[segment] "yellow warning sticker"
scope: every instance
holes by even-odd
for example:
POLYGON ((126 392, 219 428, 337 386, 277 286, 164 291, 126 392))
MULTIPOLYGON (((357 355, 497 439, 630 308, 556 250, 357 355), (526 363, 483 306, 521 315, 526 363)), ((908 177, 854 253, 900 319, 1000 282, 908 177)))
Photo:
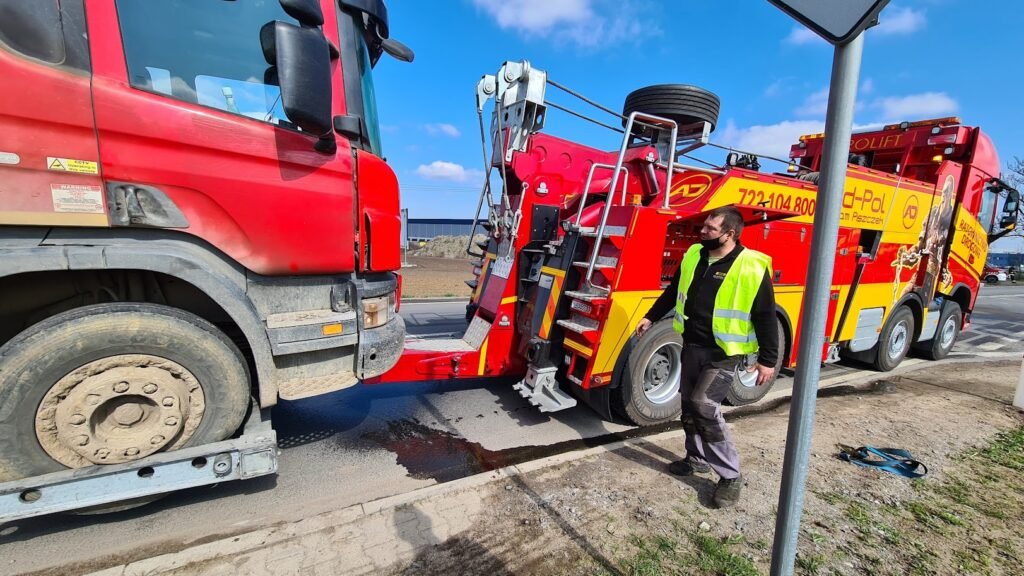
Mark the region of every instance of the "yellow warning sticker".
POLYGON ((50 170, 86 174, 98 174, 98 163, 93 161, 80 160, 74 159, 54 157, 47 157, 47 168, 50 170))

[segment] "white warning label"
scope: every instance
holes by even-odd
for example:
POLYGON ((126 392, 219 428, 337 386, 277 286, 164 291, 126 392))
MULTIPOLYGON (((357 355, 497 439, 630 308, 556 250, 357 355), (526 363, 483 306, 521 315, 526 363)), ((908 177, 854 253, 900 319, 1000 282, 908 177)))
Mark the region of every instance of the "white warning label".
POLYGON ((100 214, 104 213, 102 190, 100 186, 64 184, 52 184, 51 189, 54 211, 64 213, 95 213, 100 214))

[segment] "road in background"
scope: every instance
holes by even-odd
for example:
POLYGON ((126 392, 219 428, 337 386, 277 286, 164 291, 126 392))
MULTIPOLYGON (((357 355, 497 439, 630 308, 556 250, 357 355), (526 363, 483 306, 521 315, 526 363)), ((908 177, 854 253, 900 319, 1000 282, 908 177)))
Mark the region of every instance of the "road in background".
MULTIPOLYGON (((627 425, 602 421, 585 406, 552 414, 542 414, 519 397, 508 380, 361 386, 325 396, 281 404, 273 412, 281 450, 279 476, 179 492, 142 509, 100 516, 51 516, 0 527, 0 573, 16 573, 53 567, 113 555, 132 560, 178 549, 193 543, 366 502, 529 459, 609 441, 617 435, 642 433, 627 425)), ((970 331, 963 335, 950 357, 1001 356, 1024 353, 1024 286, 986 286, 981 292, 970 331)), ((463 302, 404 303, 401 312, 412 335, 439 336, 460 332, 465 326, 463 302)), ((822 370, 822 384, 837 383, 870 372, 858 365, 831 365, 822 370)), ((781 377, 772 396, 791 387, 792 378, 781 377)), ((905 361, 907 365, 923 361, 912 358, 905 361)))

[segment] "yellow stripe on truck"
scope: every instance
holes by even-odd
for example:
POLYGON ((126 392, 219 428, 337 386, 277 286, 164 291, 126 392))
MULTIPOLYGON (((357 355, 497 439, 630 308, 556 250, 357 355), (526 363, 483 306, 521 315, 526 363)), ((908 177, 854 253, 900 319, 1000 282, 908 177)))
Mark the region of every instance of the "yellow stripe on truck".
POLYGON ((597 355, 592 364, 592 373, 604 373, 612 371, 618 357, 629 338, 633 333, 637 324, 649 310, 654 301, 660 296, 662 290, 646 291, 614 292, 611 296, 608 313, 597 348, 597 355))

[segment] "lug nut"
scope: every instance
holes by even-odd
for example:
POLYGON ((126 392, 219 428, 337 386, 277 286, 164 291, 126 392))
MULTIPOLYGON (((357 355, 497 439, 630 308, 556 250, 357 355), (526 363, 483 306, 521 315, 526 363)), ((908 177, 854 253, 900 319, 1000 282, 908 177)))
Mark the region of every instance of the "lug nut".
POLYGON ((160 435, 156 435, 152 437, 150 441, 152 445, 158 445, 165 441, 165 437, 160 435))
POLYGON ((86 420, 85 416, 79 414, 75 414, 70 417, 70 422, 74 425, 79 425, 83 424, 86 420))
POLYGON ((111 451, 107 448, 100 448, 95 451, 95 456, 100 459, 104 460, 109 457, 111 451))
POLYGON ((96 405, 100 402, 101 398, 99 395, 93 394, 89 394, 86 398, 87 404, 92 405, 96 405))
POLYGON ((130 447, 124 451, 125 456, 132 457, 138 455, 140 451, 139 449, 134 447, 130 447))
POLYGON ((162 405, 166 407, 171 407, 175 404, 175 400, 172 396, 167 396, 162 399, 162 405))
POLYGON ((128 391, 130 387, 127 382, 117 382, 113 387, 114 392, 119 393, 123 393, 128 391))
POLYGON ((143 388, 143 392, 147 394, 151 394, 155 393, 158 389, 157 385, 153 383, 147 383, 143 388))
POLYGON ((165 419, 165 424, 169 426, 176 426, 178 423, 178 419, 175 417, 167 417, 169 418, 165 419))
POLYGON ((88 444, 90 440, 88 436, 84 435, 79 435, 81 436, 76 437, 75 442, 78 446, 84 446, 88 444))

